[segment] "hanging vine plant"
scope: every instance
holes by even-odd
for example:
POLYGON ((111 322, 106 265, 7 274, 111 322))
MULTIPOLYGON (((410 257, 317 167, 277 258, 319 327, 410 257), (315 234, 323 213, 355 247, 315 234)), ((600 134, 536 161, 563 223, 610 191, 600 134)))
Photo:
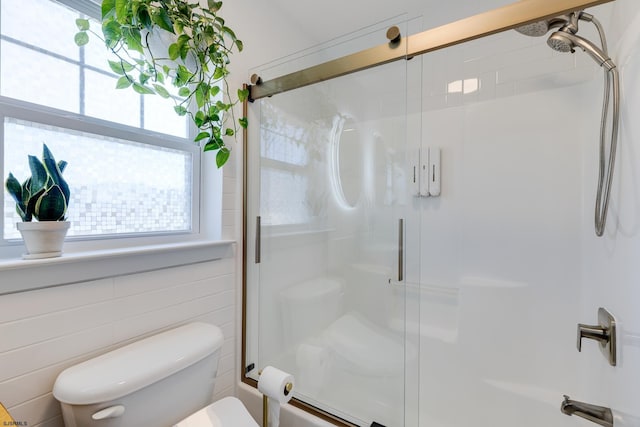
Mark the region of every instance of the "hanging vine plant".
POLYGON ((130 88, 141 94, 155 94, 175 101, 174 110, 180 116, 189 116, 200 131, 193 141, 203 145, 204 151, 216 151, 216 163, 219 168, 229 159, 230 151, 222 138, 235 136, 239 129, 247 126, 246 117, 235 119, 234 106, 248 98, 248 91, 240 89, 232 96, 227 80, 231 55, 235 51, 242 52, 243 44, 219 14, 222 5, 222 1, 206 0, 207 8, 192 0, 103 0, 101 5, 102 19, 102 34, 92 31, 88 19, 76 19, 79 31, 75 36, 76 45, 81 46, 89 43, 89 32, 100 39, 115 56, 114 60, 109 60, 110 69, 119 76, 116 88, 130 88), (171 96, 172 86, 177 89, 177 97, 171 96))

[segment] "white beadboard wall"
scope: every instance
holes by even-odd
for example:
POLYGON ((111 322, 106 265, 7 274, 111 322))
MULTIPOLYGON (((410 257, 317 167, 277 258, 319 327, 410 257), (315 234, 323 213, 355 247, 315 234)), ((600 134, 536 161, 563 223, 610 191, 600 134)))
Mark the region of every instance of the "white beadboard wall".
POLYGON ((235 258, 220 260, 137 274, 0 296, 0 399, 16 421, 24 421, 31 427, 63 427, 59 404, 51 393, 57 375, 66 368, 84 360, 160 331, 192 321, 201 321, 218 325, 224 333, 225 339, 219 367, 214 399, 235 394, 236 315, 235 258))

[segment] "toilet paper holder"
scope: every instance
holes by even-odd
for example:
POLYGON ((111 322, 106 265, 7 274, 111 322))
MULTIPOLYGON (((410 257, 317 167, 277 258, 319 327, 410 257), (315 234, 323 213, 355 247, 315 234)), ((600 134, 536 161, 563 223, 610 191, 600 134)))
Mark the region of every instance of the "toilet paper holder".
MULTIPOLYGON (((267 395, 263 394, 263 420, 262 427, 268 427, 269 414, 268 403, 268 399, 267 395)), ((287 382, 284 387, 283 391, 285 396, 288 396, 291 392, 293 388, 293 384, 291 382, 287 382)), ((262 373, 262 370, 259 370, 258 373, 259 377, 262 373)))

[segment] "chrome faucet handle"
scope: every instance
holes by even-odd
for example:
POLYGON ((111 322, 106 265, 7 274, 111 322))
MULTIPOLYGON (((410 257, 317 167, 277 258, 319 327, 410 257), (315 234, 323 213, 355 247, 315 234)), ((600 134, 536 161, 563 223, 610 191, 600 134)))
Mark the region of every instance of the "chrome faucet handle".
POLYGON ((609 341, 609 332, 608 328, 598 325, 594 325, 578 324, 577 331, 577 348, 579 352, 581 352, 582 338, 587 338, 592 339, 605 344, 609 341))

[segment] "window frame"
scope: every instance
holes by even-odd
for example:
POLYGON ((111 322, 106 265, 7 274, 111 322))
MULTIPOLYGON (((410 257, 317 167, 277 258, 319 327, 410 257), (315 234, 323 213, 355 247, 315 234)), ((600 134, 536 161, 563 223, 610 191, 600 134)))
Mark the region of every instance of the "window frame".
MULTIPOLYGON (((192 187, 191 200, 191 231, 177 231, 111 234, 86 236, 69 236, 66 240, 70 242, 77 241, 89 241, 112 240, 139 238, 151 238, 156 241, 168 241, 162 237, 172 236, 199 235, 200 231, 202 152, 200 146, 187 139, 128 126, 35 104, 0 96, 0 158, 0 173, 4 180, 9 171, 4 171, 4 127, 5 117, 9 117, 45 125, 121 139, 152 146, 168 148, 190 153, 193 158, 191 176, 192 187)), ((1 235, 0 246, 10 247, 22 244, 22 239, 6 239, 1 235)), ((0 218, 0 229, 4 229, 4 214, 0 218)), ((3 198, 6 192, 3 184, 3 198)))

